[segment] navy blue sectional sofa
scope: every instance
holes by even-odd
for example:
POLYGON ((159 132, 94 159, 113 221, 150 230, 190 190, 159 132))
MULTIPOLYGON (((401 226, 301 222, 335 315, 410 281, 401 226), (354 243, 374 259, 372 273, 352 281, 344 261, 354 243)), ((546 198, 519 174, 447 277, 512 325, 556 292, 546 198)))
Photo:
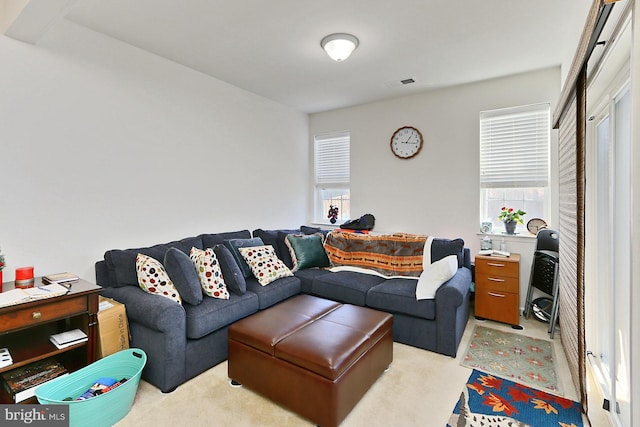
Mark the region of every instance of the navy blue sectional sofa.
POLYGON ((441 239, 438 251, 432 245, 432 261, 454 254, 460 259, 457 273, 439 288, 434 299, 416 301, 415 292, 417 279, 392 279, 349 271, 332 272, 326 269, 310 268, 296 271, 294 276, 280 278, 263 287, 253 278, 238 278, 238 268, 227 258, 229 268, 225 269, 224 260, 219 258, 225 280, 235 278, 246 284, 246 292, 231 292, 228 300, 205 297, 197 306, 187 303, 179 304, 169 299, 147 293, 138 286, 135 264, 136 255, 141 252, 162 262, 168 249, 174 247, 188 254, 192 246, 201 249, 218 247, 231 239, 247 239, 258 236, 265 244, 272 245, 279 258, 291 268, 292 260, 285 242, 285 236, 291 233, 310 234, 319 230, 304 226, 300 229, 286 230, 248 230, 202 235, 149 247, 110 250, 95 265, 97 284, 103 287, 102 294, 125 304, 131 335, 131 346, 144 349, 148 358, 142 377, 163 392, 170 392, 183 383, 227 359, 227 332, 230 325, 236 321, 300 293, 304 293, 341 302, 371 307, 394 315, 393 335, 395 341, 454 357, 468 320, 470 303, 471 266, 470 253, 459 239, 452 241, 441 239))

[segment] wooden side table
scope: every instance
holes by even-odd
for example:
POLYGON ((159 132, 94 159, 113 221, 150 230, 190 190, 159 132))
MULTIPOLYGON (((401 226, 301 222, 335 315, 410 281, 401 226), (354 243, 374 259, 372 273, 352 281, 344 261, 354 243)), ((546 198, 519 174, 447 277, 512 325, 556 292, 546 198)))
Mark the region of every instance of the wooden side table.
POLYGON ((504 257, 476 255, 475 260, 475 317, 482 319, 488 319, 506 323, 519 328, 519 269, 520 255, 512 252, 509 257, 504 257))
MULTIPOLYGON (((37 361, 52 357, 64 365, 70 373, 95 361, 97 356, 97 327, 98 297, 101 287, 83 280, 79 280, 71 285, 70 291, 64 295, 0 308, 0 348, 7 347, 13 359, 13 364, 0 369, 0 374, 37 361), (49 337, 53 334, 77 328, 87 333, 88 341, 65 348, 59 349, 49 341, 49 337)), ((12 399, 4 387, 0 387, 0 404, 13 403, 12 399)), ((14 282, 4 282, 4 292, 14 288, 14 282)), ((24 403, 37 403, 34 398, 24 401, 24 403)), ((36 284, 40 284, 41 278, 35 278, 36 284)))

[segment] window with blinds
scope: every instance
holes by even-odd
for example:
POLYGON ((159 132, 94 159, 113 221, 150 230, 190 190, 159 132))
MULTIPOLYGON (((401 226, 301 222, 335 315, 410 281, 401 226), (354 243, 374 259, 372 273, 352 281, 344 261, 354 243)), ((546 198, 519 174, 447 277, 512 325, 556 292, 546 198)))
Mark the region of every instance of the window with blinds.
POLYGON ((535 217, 545 218, 548 207, 549 190, 550 109, 550 105, 546 103, 480 112, 480 186, 481 196, 480 217, 481 221, 490 221, 495 224, 499 223, 498 216, 502 206, 523 210, 527 213, 523 222, 535 217))
POLYGON ((350 218, 350 136, 349 131, 315 136, 314 141, 315 179, 315 192, 314 221, 318 223, 331 223, 332 218, 329 214, 330 208, 338 208, 335 216, 335 224, 350 218))

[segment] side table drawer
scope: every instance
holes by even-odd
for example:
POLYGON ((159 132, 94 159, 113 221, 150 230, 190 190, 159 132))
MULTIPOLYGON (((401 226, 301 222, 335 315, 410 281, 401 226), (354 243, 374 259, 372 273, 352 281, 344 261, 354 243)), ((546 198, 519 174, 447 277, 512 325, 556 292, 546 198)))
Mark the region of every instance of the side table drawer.
POLYGON ((476 274, 482 274, 494 276, 519 277, 519 263, 495 257, 491 259, 476 259, 476 274))
POLYGON ((515 277, 500 276, 494 275, 490 275, 483 273, 476 273, 476 286, 486 289, 490 288, 498 291, 515 293, 519 293, 519 278, 515 277))
POLYGON ((29 307, 4 314, 1 330, 4 331, 25 328, 41 323, 64 318, 83 313, 88 311, 86 296, 81 297, 73 298, 60 302, 55 298, 51 299, 52 303, 29 307))
POLYGON ((514 293, 498 291, 493 289, 481 289, 476 289, 475 302, 475 315, 479 317, 486 318, 514 325, 519 324, 518 299, 518 294, 514 293))

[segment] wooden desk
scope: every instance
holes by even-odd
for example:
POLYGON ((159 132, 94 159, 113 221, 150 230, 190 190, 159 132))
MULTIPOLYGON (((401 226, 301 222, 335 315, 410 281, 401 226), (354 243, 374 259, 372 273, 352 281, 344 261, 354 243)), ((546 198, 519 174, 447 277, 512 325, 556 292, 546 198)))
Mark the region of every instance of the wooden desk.
MULTIPOLYGON (((0 369, 0 374, 25 365, 50 357, 55 357, 70 373, 96 361, 98 332, 97 328, 98 294, 102 287, 79 279, 71 285, 70 292, 64 295, 0 308, 0 348, 8 348, 14 364, 0 369), (59 349, 49 341, 49 337, 53 334, 70 330, 79 328, 87 334, 89 341, 62 349, 59 349)), ((0 386, 0 403, 13 403, 12 399, 3 386, 0 386)), ((3 291, 14 289, 14 282, 4 282, 3 291)), ((35 278, 36 285, 41 284, 41 278, 35 278)), ((23 403, 37 403, 33 398, 23 403)))

